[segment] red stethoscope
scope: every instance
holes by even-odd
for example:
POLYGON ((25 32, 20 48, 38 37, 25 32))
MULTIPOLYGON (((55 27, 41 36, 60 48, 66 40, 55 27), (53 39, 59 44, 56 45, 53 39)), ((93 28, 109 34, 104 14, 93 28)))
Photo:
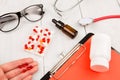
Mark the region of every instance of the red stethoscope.
MULTIPOLYGON (((109 16, 104 16, 93 19, 91 18, 84 18, 80 20, 79 19, 79 24, 84 27, 85 27, 90 24, 93 23, 94 23, 104 20, 111 19, 115 19, 120 18, 120 15, 107 15, 109 16)), ((112 49, 119 53, 120 53, 119 51, 112 47, 112 49)))
POLYGON ((120 18, 120 15, 107 15, 109 16, 104 16, 93 19, 91 18, 84 18, 80 20, 79 19, 79 24, 82 26, 86 26, 92 23, 98 22, 103 20, 110 19, 120 18))

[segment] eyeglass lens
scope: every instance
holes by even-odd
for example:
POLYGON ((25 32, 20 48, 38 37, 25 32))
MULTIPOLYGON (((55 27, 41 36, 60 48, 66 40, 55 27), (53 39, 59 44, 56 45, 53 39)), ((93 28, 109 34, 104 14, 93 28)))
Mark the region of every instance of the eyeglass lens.
POLYGON ((19 23, 19 20, 17 15, 15 14, 5 14, 7 15, 2 15, 4 16, 0 17, 0 30, 4 31, 8 31, 13 29, 16 28, 19 23))
POLYGON ((25 14, 28 14, 24 16, 26 17, 26 18, 31 21, 36 21, 41 19, 43 15, 41 14, 42 8, 41 8, 38 6, 33 6, 29 7, 24 10, 25 14))

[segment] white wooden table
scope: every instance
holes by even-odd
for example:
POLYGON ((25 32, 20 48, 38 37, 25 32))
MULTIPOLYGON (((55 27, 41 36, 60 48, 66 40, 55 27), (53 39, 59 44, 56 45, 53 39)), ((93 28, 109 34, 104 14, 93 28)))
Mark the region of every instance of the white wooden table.
MULTIPOLYGON (((33 80, 38 80, 49 70, 61 59, 60 57, 60 53, 66 54, 72 47, 86 35, 86 31, 88 34, 89 32, 98 33, 105 33, 109 35, 111 37, 112 41, 112 46, 117 50, 120 52, 120 36, 119 38, 120 32, 120 20, 118 19, 114 19, 106 20, 91 24, 85 28, 79 25, 78 20, 79 20, 84 17, 87 17, 94 18, 109 15, 111 15, 120 14, 120 8, 117 3, 116 0, 83 0, 83 2, 78 6, 77 6, 69 12, 63 13, 63 17, 61 17, 57 14, 56 13, 53 7, 54 1, 55 0, 0 0, 0 15, 5 14, 3 13, 14 12, 19 11, 30 5, 35 4, 40 4, 40 3, 44 5, 45 14, 42 20, 38 21, 39 22, 32 23, 28 21, 24 18, 22 18, 19 26, 17 29, 11 32, 7 33, 0 32, 0 64, 15 60, 27 57, 31 57, 37 61, 39 62, 39 71, 33 76, 33 80), (36 26, 36 25, 49 28, 54 32, 52 36, 52 40, 44 54, 45 54, 44 57, 38 56, 28 53, 23 50, 23 47, 27 39, 31 32, 33 27, 36 26), (68 37, 58 29, 57 29, 51 21, 54 17, 55 18, 64 22, 67 24, 71 25, 73 27, 78 30, 79 33, 75 39, 71 39, 68 37), (82 13, 82 17, 81 15, 82 13)), ((61 0, 60 5, 57 6, 61 7, 61 9, 67 6, 67 5, 71 5, 74 3, 78 2, 78 0, 61 0)))

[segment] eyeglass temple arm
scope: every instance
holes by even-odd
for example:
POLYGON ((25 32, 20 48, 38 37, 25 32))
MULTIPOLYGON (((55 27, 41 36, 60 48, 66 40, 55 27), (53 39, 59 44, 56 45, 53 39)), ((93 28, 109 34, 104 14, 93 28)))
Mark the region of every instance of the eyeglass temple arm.
POLYGON ((2 24, 8 22, 15 20, 17 19, 13 16, 5 16, 7 17, 0 18, 0 24, 2 24))

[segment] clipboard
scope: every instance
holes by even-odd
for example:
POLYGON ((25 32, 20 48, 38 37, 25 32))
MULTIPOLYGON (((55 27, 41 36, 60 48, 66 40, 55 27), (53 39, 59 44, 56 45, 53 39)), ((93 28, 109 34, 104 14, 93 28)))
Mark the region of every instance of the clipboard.
POLYGON ((58 66, 58 65, 61 61, 56 64, 55 67, 54 67, 39 80, 120 80, 120 64, 119 66, 120 62, 120 54, 119 54, 114 50, 112 48, 111 53, 111 58, 109 71, 101 73, 93 71, 90 68, 90 60, 89 56, 90 50, 91 39, 92 35, 95 35, 92 33, 87 34, 69 53, 72 51, 74 51, 72 55, 64 62, 65 63, 60 65, 62 66, 58 66), (56 67, 57 65, 58 67, 58 68, 56 67))

